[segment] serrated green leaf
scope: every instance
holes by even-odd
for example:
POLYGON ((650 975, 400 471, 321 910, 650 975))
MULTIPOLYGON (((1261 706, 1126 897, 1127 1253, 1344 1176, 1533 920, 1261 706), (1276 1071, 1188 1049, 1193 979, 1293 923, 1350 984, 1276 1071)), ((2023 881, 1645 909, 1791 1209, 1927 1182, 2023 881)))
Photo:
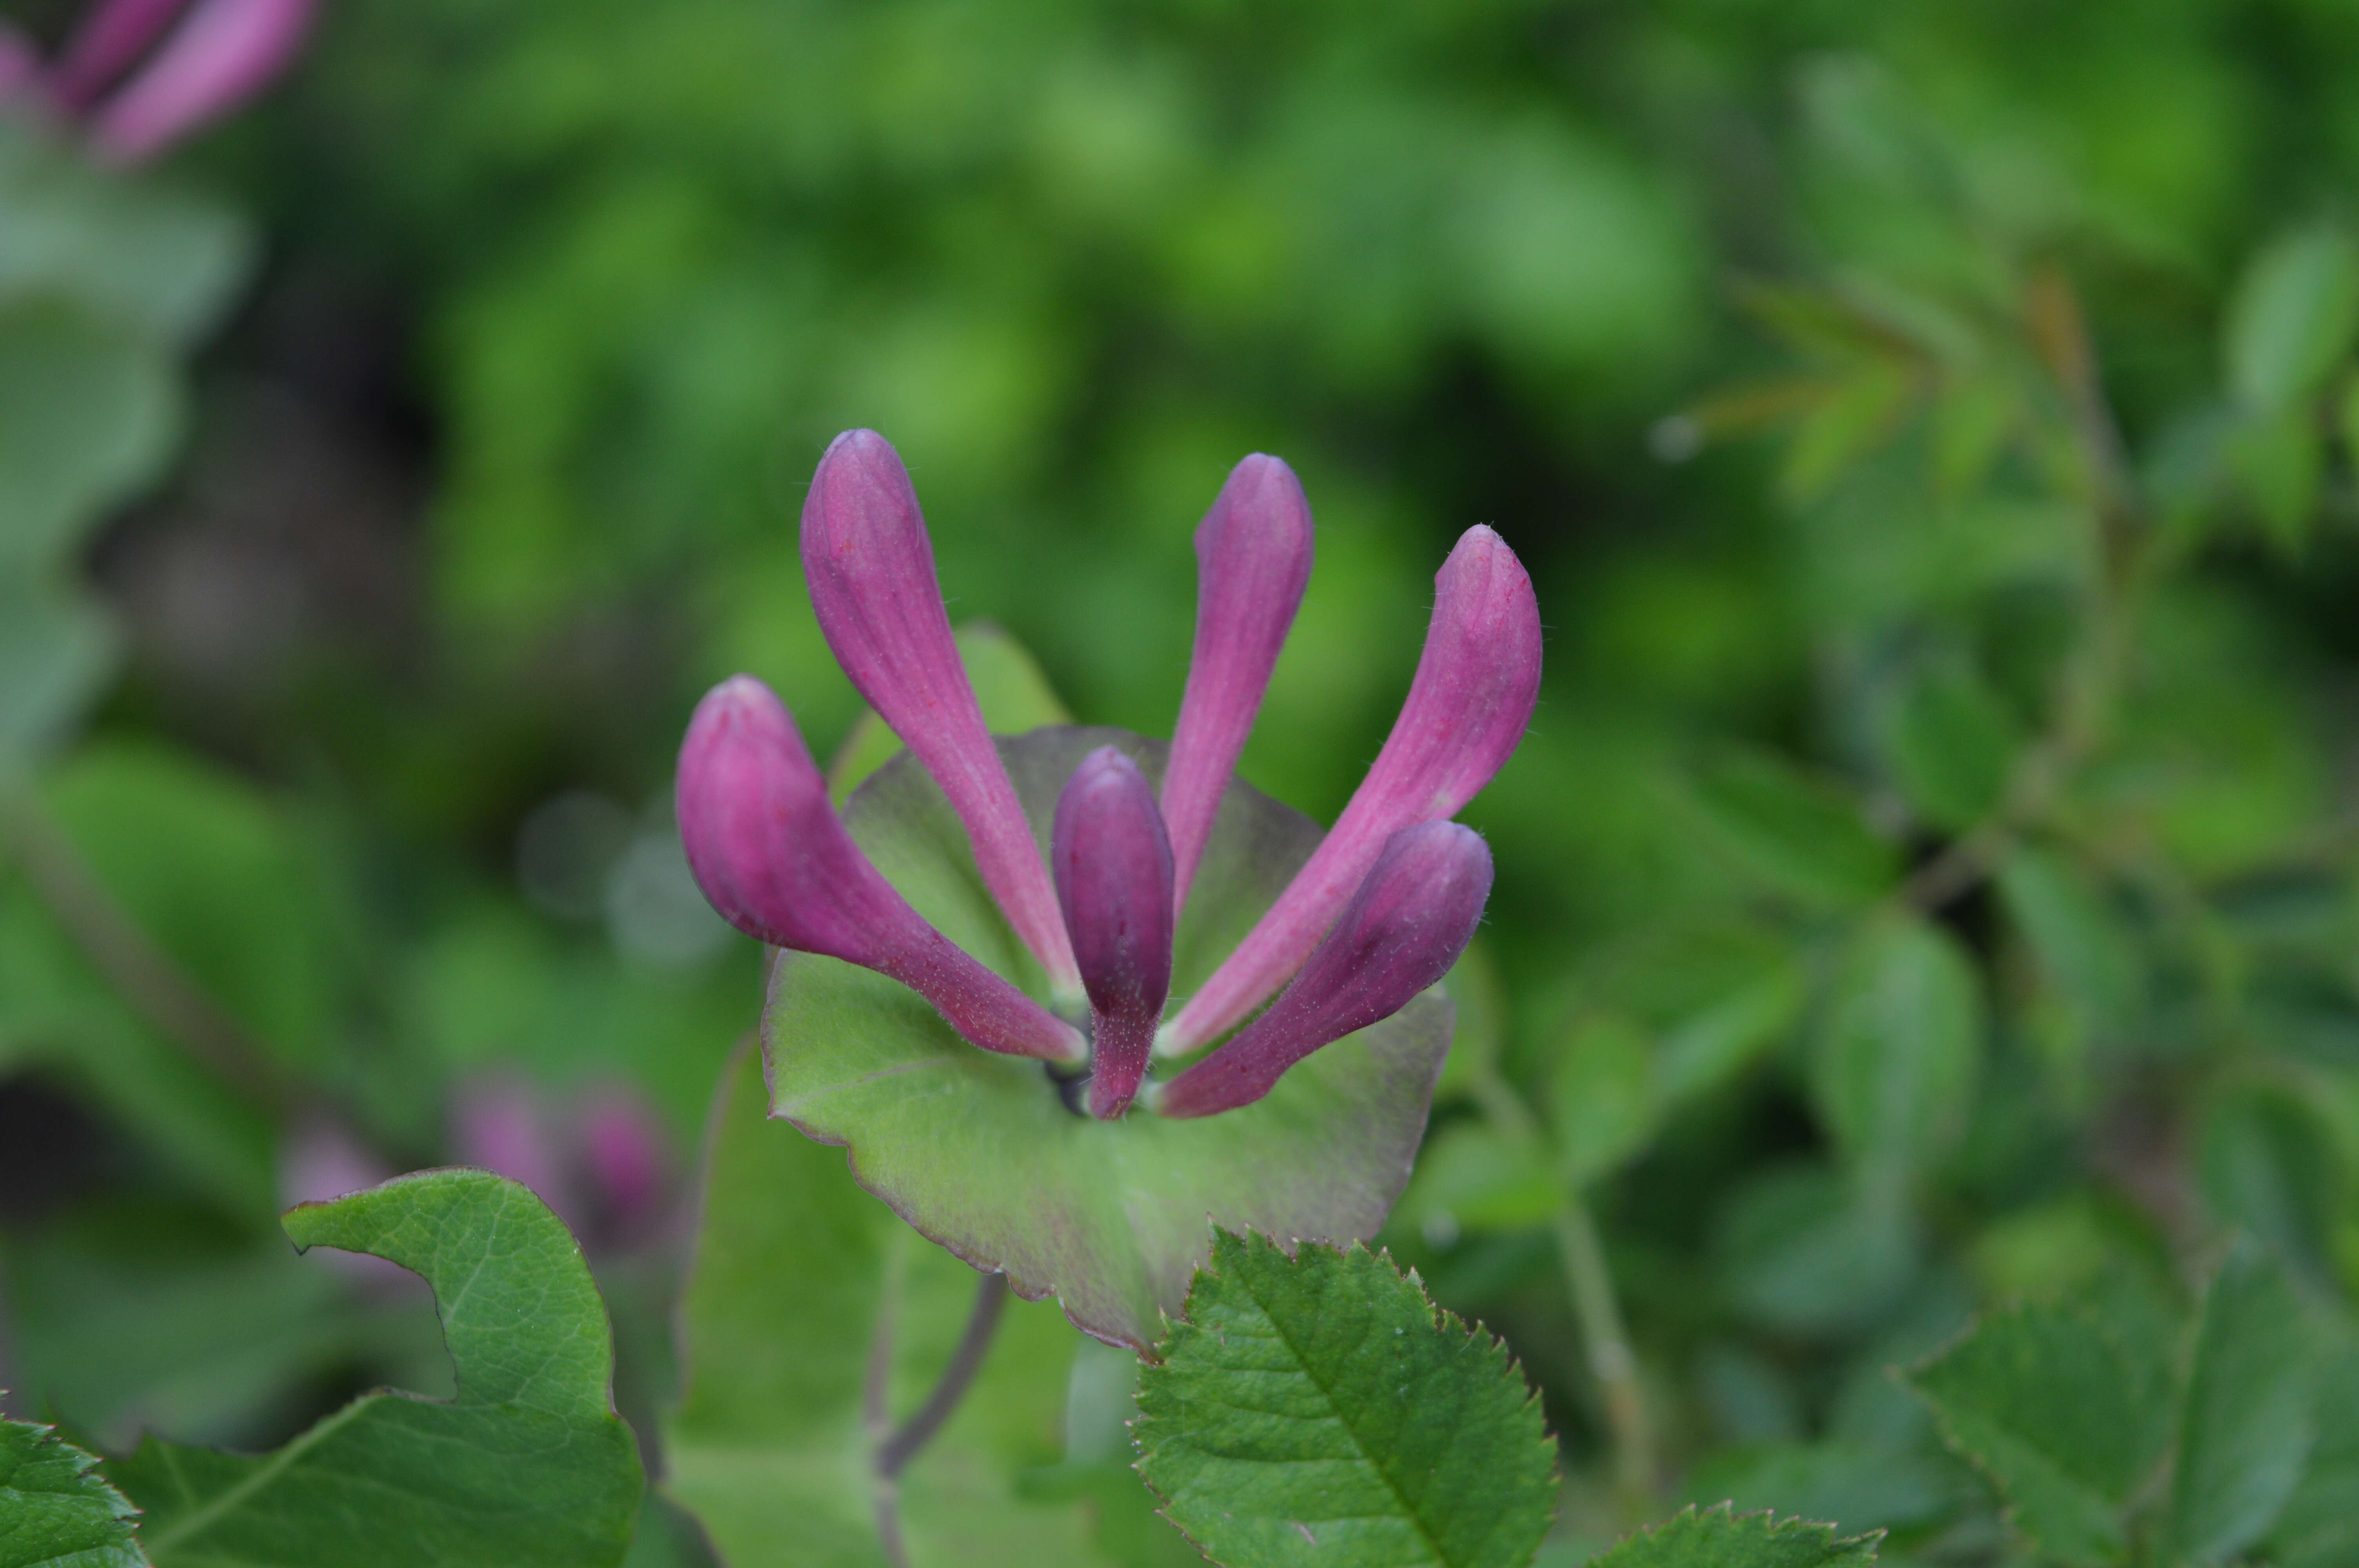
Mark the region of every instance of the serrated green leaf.
POLYGON ((2349 237, 2337 227, 2320 224, 2283 235, 2255 256, 2238 279, 2224 319, 2224 350, 2229 387, 2239 402, 2265 412, 2283 409, 2313 392, 2350 345, 2354 329, 2359 327, 2359 257, 2349 237))
POLYGON ((1595 1014, 1581 1021, 1560 1048, 1547 1102, 1548 1122, 1555 1146, 1560 1180, 1578 1189, 1610 1173, 1647 1145, 1658 1127, 1662 1108, 1657 1088, 1653 1043, 1636 1022, 1617 1014, 1595 1014))
POLYGON ((2172 1536, 2183 1559, 2197 1563, 2224 1563, 2264 1537, 2299 1483, 2316 1433, 2315 1401, 2321 1360, 2313 1329, 2282 1267, 2248 1241, 2233 1249, 2206 1294, 2184 1401, 2172 1491, 2172 1536))
POLYGON ((1956 832, 1971 826, 1996 807, 2021 738, 2001 701, 1976 672, 1959 663, 1935 663, 1915 671, 1898 691, 1882 724, 1883 751, 1892 777, 1913 810, 1929 824, 1956 832))
POLYGON ((0 1568, 146 1568, 147 1561, 136 1543, 132 1518, 136 1510, 95 1469, 97 1458, 60 1440, 49 1427, 0 1419, 0 1568))
POLYGON ((1628 1538, 1591 1561, 1593 1568, 1823 1568, 1875 1563, 1882 1531, 1843 1539, 1834 1526, 1791 1519, 1777 1521, 1769 1513, 1736 1514, 1725 1504, 1707 1509, 1688 1509, 1669 1520, 1628 1538))
MULTIPOLYGON (((865 1407, 872 1356, 882 1341, 891 1357, 885 1418, 898 1422, 921 1404, 947 1362, 976 1295, 975 1271, 926 1241, 853 1181, 842 1154, 766 1118, 761 1060, 750 1051, 731 1068, 714 1117, 696 1260, 681 1305, 684 1396, 666 1425, 667 1491, 694 1511, 732 1568, 886 1568, 872 1454, 879 1438, 865 1407)), ((1044 1432, 1054 1430, 1079 1336, 1047 1305, 1009 1303, 975 1383, 948 1422, 900 1476, 899 1521, 914 1563, 989 1568, 1093 1563, 1083 1514, 1066 1498, 1030 1502, 1016 1491, 1044 1432)))
POLYGON ((1854 801, 1832 784, 1812 777, 1779 757, 1757 750, 1732 749, 1704 762, 1692 774, 1690 795, 1717 842, 1751 874, 1776 890, 1813 903, 1843 906, 1870 902, 1890 887, 1898 869, 1892 847, 1871 833, 1854 801))
MULTIPOLYGON (((1450 1034, 1450 1004, 1430 992, 1390 1018, 1322 1049, 1289 1071, 1265 1100, 1216 1117, 1169 1121, 1142 1109, 1115 1123, 1076 1115, 1039 1064, 975 1050, 914 993, 881 976, 828 958, 785 953, 775 963, 765 1038, 774 1112, 822 1141, 849 1144, 857 1178, 928 1236, 980 1266, 999 1269, 1026 1300, 1054 1292, 1073 1321, 1099 1337, 1143 1347, 1156 1336, 1159 1314, 1176 1311, 1210 1241, 1205 1221, 1293 1238, 1348 1241, 1375 1234, 1407 1181, 1450 1034)), ((845 826, 882 871, 935 927, 984 962, 1045 998, 1044 979, 983 887, 965 837, 926 772, 907 753, 881 768, 846 805, 845 826)), ((1234 781, 1226 796, 1175 941, 1174 1001, 1201 983, 1274 901, 1323 836, 1313 822, 1234 781)), ((1119 744, 1159 780, 1166 745, 1114 730, 1049 728, 998 742, 1015 786, 1044 846, 1057 795, 1082 757, 1101 744, 1119 744)))
POLYGON ((1813 1102, 1836 1145, 1873 1190, 1900 1190, 1940 1156, 1962 1127, 1965 1108, 1979 1072, 1984 1019, 1980 980, 1972 962, 1947 931, 1912 916, 1879 916, 1858 935, 1836 973, 1810 1062, 1813 1102))
POLYGON ((2093 1315, 2075 1307, 2018 1306, 1986 1314, 1964 1336, 1909 1373, 1909 1383, 1931 1404, 1946 1442, 1988 1476, 2001 1494, 2012 1523, 2048 1554, 2069 1563, 2103 1563, 2118 1555, 2125 1542, 2122 1509, 2161 1456, 2169 1409, 2166 1368, 2149 1363, 2093 1315))
POLYGON ((1538 1406, 1500 1343, 1435 1309, 1419 1284, 1380 1255, 1304 1244, 1291 1259, 1269 1239, 1221 1233, 1188 1298, 1187 1313, 1141 1380, 1136 1438, 1141 1473, 1165 1501, 1167 1514, 1213 1560, 1234 1568, 1430 1564, 1459 1568, 1521 1568, 1545 1534, 1555 1498, 1554 1456, 1538 1406))
MULTIPOLYGON (((1027 648, 994 622, 975 622, 960 626, 953 635, 990 732, 1016 736, 1041 727, 1071 724, 1071 716, 1027 648)), ((830 766, 830 791, 839 804, 887 761, 903 751, 902 741, 877 714, 869 709, 856 722, 830 766)))
POLYGON ((312 1568, 330 1558, 345 1567, 579 1568, 618 1563, 630 1543, 644 1483, 634 1437, 611 1405, 612 1346, 603 1305, 579 1249, 561 1223, 525 1187, 477 1170, 419 1172, 330 1203, 299 1206, 283 1222, 295 1243, 372 1253, 421 1272, 434 1290, 457 1377, 457 1397, 446 1403, 384 1390, 357 1399, 268 1455, 236 1455, 150 1439, 107 1472, 145 1512, 140 1540, 159 1568, 312 1568))
POLYGON ((1955 1512, 1960 1500, 1956 1463, 1943 1454, 1853 1439, 1831 1438, 1810 1443, 1782 1443, 1723 1449, 1703 1458, 1683 1490, 1701 1506, 1723 1503, 1740 1512, 1767 1509, 1852 1530, 1912 1530, 1932 1527, 1955 1512))

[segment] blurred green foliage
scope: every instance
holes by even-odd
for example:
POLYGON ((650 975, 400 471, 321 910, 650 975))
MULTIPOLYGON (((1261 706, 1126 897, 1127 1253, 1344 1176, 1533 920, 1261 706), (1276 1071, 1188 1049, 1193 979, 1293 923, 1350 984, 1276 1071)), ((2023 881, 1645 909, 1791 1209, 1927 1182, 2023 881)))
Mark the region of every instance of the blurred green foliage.
MULTIPOLYGON (((1236 457, 1275 450, 1300 470, 1321 523, 1317 574, 1244 765, 1254 783, 1327 818, 1376 748, 1414 663, 1429 572, 1461 528, 1493 521, 1533 568, 1552 639, 1536 730, 1468 816, 1492 838, 1501 874, 1433 1130, 1387 1239, 1448 1306, 1497 1326, 1544 1392, 1568 1476, 1553 1563, 1692 1498, 1889 1529, 1884 1561, 2001 1562, 2039 1540, 1937 1394, 1972 1317, 2183 1336, 2217 1317, 2216 1264, 2241 1233, 2315 1323, 2322 1382, 2350 1382, 2349 1297, 2359 1286, 2359 915, 2352 826, 2359 300, 2359 18, 2322 0, 1838 5, 1473 3, 1395 7, 947 0, 343 0, 278 101, 153 176, 98 177, 30 134, 0 139, 0 1378, 94 1435, 273 1444, 365 1381, 444 1379, 419 1302, 285 1258, 270 1216, 328 1154, 376 1173, 466 1156, 469 1097, 507 1074, 562 1121, 620 1086, 657 1107, 676 1199, 724 1063, 755 1013, 758 959, 695 902, 669 827, 669 756, 695 694, 738 668, 771 681, 825 753, 861 714, 810 619, 792 539, 804 479, 837 429, 881 427, 914 466, 955 617, 1004 625, 1080 720, 1168 733, 1191 625, 1190 530, 1236 457)), ((2125 1497, 2121 1473, 2066 1477, 2083 1549, 2331 1564, 2352 1549, 2349 1400, 2323 1401, 2308 1454, 2216 1496, 2125 1497)), ((669 1398, 673 1235, 588 1199, 576 1213, 616 1317, 622 1402, 647 1434, 669 1398)), ((985 1444, 1060 1498, 1107 1485, 1086 1349, 1066 1410, 985 1444)))

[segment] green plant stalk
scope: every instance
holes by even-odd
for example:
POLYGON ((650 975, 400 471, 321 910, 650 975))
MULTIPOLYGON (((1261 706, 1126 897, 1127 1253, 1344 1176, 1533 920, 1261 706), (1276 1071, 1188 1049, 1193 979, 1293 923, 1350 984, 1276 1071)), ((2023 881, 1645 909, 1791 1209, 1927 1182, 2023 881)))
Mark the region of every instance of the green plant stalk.
POLYGON ((921 1406, 897 1428, 889 1427, 885 1400, 890 1377, 900 1270, 891 1278, 870 1355, 864 1395, 864 1414, 872 1443, 875 1518, 884 1554, 896 1568, 908 1568, 907 1550, 898 1519, 897 1493, 899 1474, 947 1421, 967 1391, 986 1357, 1009 1294, 1006 1275, 996 1272, 983 1274, 970 1316, 949 1362, 921 1406))
MULTIPOLYGON (((1554 1224, 1560 1259, 1587 1365, 1596 1383, 1613 1450, 1614 1471, 1621 1501, 1634 1521, 1649 1518, 1658 1470, 1651 1418, 1602 1241, 1582 1191, 1568 1183, 1562 1194, 1554 1224)), ((1537 1145, 1543 1141, 1537 1118, 1493 1063, 1485 1063, 1472 1089, 1486 1118, 1512 1136, 1537 1145)))
POLYGON ((1642 1518, 1651 1503, 1656 1481, 1656 1463, 1651 1420, 1601 1239, 1588 1206, 1580 1191, 1567 1190, 1554 1222, 1560 1258, 1582 1338, 1586 1362, 1597 1383, 1613 1443, 1615 1482, 1625 1506, 1642 1518))

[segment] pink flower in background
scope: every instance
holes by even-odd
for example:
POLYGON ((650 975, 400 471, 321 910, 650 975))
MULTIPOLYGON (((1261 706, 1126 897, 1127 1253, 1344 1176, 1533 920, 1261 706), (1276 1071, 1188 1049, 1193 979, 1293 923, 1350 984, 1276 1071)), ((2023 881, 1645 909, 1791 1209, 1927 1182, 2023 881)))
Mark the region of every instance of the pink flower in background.
POLYGON ((1090 1065, 1089 1112, 1111 1120, 1138 1102, 1172 1117, 1206 1116, 1253 1103, 1310 1053, 1394 1013, 1444 974, 1471 939, 1492 882, 1491 855, 1479 835, 1450 821, 1516 750, 1536 704, 1542 647, 1530 580, 1506 544, 1486 525, 1468 529, 1441 568, 1425 648, 1401 715, 1358 791, 1295 880, 1208 980, 1166 1022, 1175 927, 1311 569, 1311 515, 1295 474, 1279 460, 1256 454, 1238 465, 1197 533, 1200 586, 1194 655, 1159 796, 1119 748, 1093 752, 1064 786, 1044 858, 988 730, 953 640, 915 490, 896 451, 875 431, 839 436, 820 463, 802 515, 801 553, 821 628, 853 682, 939 784, 972 843, 982 880, 1049 979, 1052 1005, 1037 1002, 949 942, 905 901, 850 838, 784 703, 751 676, 723 682, 699 705, 683 744, 678 781, 679 818, 691 871, 722 915, 766 943, 871 968, 919 991, 967 1042, 995 1053, 1090 1065), (1245 1027, 1165 1085, 1144 1082, 1152 1054, 1185 1054, 1220 1041, 1245 1027))
POLYGON ((99 0, 52 62, 45 62, 24 35, 0 22, 0 104, 30 103, 79 129, 98 158, 116 165, 141 162, 247 101, 286 69, 304 40, 317 0, 99 0))
POLYGON ((496 1074, 463 1084, 451 1107, 449 1152, 453 1162, 487 1169, 532 1189, 584 1243, 596 1247, 626 1246, 651 1238, 668 1216, 673 1192, 669 1144, 655 1111, 636 1092, 620 1084, 601 1085, 560 1100, 520 1077, 496 1074))

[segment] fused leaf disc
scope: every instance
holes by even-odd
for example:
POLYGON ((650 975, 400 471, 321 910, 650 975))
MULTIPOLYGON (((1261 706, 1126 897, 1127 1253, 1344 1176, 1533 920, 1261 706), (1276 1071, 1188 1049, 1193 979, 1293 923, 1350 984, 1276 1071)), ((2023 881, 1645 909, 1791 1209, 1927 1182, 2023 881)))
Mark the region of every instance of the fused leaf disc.
MULTIPOLYGON (((1092 1121, 1039 1063, 993 1055, 962 1042, 921 998, 886 979, 831 958, 781 953, 774 966, 764 1039, 773 1112, 820 1141, 848 1145, 855 1176, 919 1230, 981 1269, 1001 1271, 1027 1300, 1055 1294, 1074 1324, 1100 1338, 1145 1349, 1159 1336, 1158 1314, 1178 1313, 1193 1271, 1209 1256, 1211 1226, 1284 1238, 1349 1242, 1374 1234, 1406 1183, 1451 1031, 1450 1003, 1430 992, 1390 1019, 1327 1047, 1293 1069, 1264 1101, 1218 1117, 1168 1121, 1138 1109, 1118 1123, 1092 1121)), ((966 950, 1044 1000, 1045 981, 986 894, 960 826, 932 779, 906 753, 883 766, 846 803, 851 834, 920 913, 966 950)), ((1322 832, 1310 819, 1239 783, 1231 783, 1178 934, 1172 1007, 1206 979, 1315 849, 1322 832)), ((1089 751, 1117 744, 1159 782, 1167 747, 1117 730, 1055 726, 999 742, 1038 840, 1045 844, 1058 791, 1089 751)))

